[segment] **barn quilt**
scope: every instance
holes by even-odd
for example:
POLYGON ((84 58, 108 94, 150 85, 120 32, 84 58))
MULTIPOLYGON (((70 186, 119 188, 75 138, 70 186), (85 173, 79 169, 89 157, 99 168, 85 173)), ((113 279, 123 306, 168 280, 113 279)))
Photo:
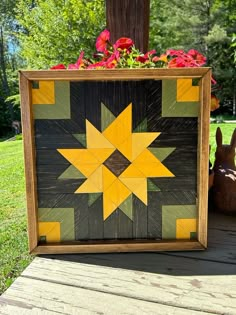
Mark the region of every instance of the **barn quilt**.
POLYGON ((166 79, 160 80, 115 81, 33 81, 31 91, 34 125, 36 156, 39 243, 53 243, 69 241, 137 239, 172 240, 180 239, 197 240, 197 160, 199 101, 199 87, 197 79, 166 79))

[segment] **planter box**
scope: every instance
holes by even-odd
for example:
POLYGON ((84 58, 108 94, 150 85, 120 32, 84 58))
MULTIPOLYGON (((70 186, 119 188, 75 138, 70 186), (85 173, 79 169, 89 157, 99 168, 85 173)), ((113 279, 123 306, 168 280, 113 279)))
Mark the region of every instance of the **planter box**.
POLYGON ((141 69, 58 71, 20 71, 22 119, 24 138, 25 164, 29 237, 30 251, 34 253, 58 253, 136 251, 181 250, 206 249, 207 240, 208 153, 211 73, 210 68, 191 68, 187 69, 141 69))

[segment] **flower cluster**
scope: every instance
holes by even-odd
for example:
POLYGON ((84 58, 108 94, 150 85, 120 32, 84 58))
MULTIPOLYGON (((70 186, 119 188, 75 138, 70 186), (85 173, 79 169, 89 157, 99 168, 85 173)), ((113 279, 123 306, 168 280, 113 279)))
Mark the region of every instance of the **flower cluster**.
MULTIPOLYGON (((93 57, 93 59, 86 59, 84 56, 84 51, 81 52, 77 60, 74 64, 69 64, 67 68, 64 64, 59 64, 50 68, 54 70, 68 69, 70 70, 89 69, 102 69, 125 68, 167 68, 200 67, 206 64, 206 57, 196 50, 191 48, 187 53, 183 50, 177 50, 171 49, 167 50, 165 54, 158 56, 155 50, 152 50, 144 54, 137 49, 132 39, 125 37, 120 37, 113 45, 110 41, 110 33, 107 29, 101 32, 96 41, 96 52, 93 57)), ((219 107, 219 100, 212 94, 211 105, 211 112, 219 107)), ((216 82, 212 77, 212 84, 216 84, 216 82)))
MULTIPOLYGON (((94 60, 84 58, 84 54, 83 50, 75 64, 69 64, 67 69, 101 69, 124 68, 167 68, 190 67, 198 67, 203 66, 206 62, 206 58, 196 50, 192 49, 187 52, 187 53, 182 50, 175 50, 171 49, 166 51, 166 53, 159 56, 157 56, 156 51, 152 50, 144 54, 135 48, 134 42, 129 38, 125 37, 119 38, 113 45, 110 41, 110 32, 107 30, 103 30, 96 40, 96 49, 97 51, 94 55, 94 60)), ((51 68, 52 69, 66 69, 66 65, 60 64, 51 68)))

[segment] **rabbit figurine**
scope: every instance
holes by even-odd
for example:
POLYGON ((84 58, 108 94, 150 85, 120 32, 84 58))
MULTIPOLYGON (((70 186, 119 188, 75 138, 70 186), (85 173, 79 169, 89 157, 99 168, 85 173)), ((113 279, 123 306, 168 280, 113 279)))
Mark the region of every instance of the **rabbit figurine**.
POLYGON ((216 141, 217 147, 215 155, 215 161, 213 169, 214 171, 214 178, 212 190, 212 195, 213 199, 214 209, 229 215, 236 214, 236 172, 235 159, 236 137, 236 128, 234 131, 232 136, 230 145, 223 145, 222 142, 223 142, 221 129, 218 126, 216 133, 216 141))

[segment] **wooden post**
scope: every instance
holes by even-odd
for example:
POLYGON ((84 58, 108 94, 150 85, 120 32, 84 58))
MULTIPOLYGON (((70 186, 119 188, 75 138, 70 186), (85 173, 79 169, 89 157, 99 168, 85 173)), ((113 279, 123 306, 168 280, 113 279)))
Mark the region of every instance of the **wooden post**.
POLYGON ((149 22, 150 4, 150 0, 106 0, 106 13, 107 27, 111 34, 111 41, 114 42, 121 37, 130 37, 134 41, 135 45, 138 49, 143 52, 147 52, 148 48, 149 32, 149 22))

